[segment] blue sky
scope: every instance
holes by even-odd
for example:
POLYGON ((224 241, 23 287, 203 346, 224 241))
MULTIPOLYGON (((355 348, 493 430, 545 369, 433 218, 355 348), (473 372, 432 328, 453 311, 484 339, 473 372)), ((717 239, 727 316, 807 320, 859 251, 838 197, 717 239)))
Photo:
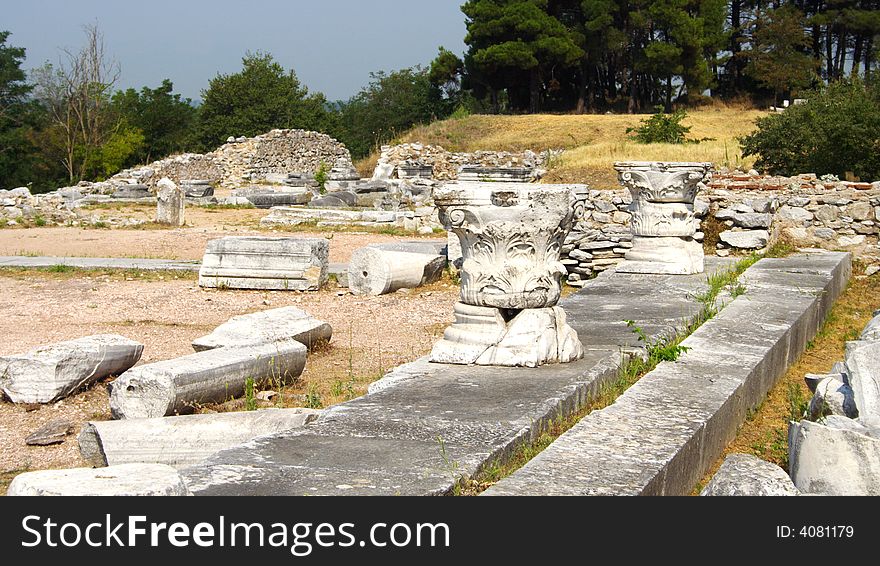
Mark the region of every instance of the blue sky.
POLYGON ((240 70, 242 56, 248 51, 270 52, 286 68, 293 68, 309 90, 324 92, 330 100, 347 99, 368 82, 370 71, 393 70, 431 62, 441 45, 459 54, 464 51, 464 17, 459 8, 463 0, 287 0, 240 0, 186 1, 155 0, 137 3, 120 0, 29 0, 22 2, 4 1, 0 16, 0 29, 12 32, 6 44, 27 49, 26 69, 59 60, 59 48, 78 49, 84 40, 83 25, 95 22, 104 34, 106 50, 123 68, 118 88, 158 86, 165 77, 173 80, 175 91, 196 100, 215 74, 240 70))

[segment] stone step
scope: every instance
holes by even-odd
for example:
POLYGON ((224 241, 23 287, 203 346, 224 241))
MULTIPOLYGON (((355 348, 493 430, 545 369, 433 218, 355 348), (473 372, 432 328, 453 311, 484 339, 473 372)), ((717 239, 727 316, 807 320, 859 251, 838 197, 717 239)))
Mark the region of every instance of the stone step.
POLYGON ((735 436, 749 409, 758 405, 775 382, 802 353, 848 281, 852 270, 850 254, 815 252, 778 259, 763 259, 746 271, 740 279, 748 290, 681 343, 689 349, 675 362, 664 362, 631 387, 610 406, 588 415, 527 464, 486 491, 485 495, 687 495, 735 436))

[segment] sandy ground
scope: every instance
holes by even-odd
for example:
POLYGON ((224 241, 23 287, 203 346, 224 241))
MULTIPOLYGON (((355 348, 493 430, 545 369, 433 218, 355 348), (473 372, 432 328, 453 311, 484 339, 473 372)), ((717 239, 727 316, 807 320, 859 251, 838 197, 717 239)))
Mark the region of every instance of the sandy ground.
MULTIPOLYGON (((424 288, 378 297, 356 297, 334 287, 317 293, 201 290, 192 276, 148 275, 142 277, 129 273, 0 271, 0 355, 21 353, 40 345, 99 333, 118 333, 146 344, 141 364, 192 354, 191 342, 237 314, 294 305, 331 324, 335 333, 329 345, 309 354, 306 370, 299 381, 285 388, 273 402, 277 406, 331 405, 365 393, 368 385, 392 367, 426 354, 452 318, 452 307, 458 296, 458 288, 447 280, 424 288)), ((110 419, 106 381, 57 403, 43 406, 20 406, 0 399, 0 494, 15 474, 25 470, 82 466, 75 437, 85 421, 110 419), (70 419, 75 429, 63 444, 47 447, 29 447, 23 442, 26 436, 56 417, 70 419)), ((201 259, 207 239, 238 231, 231 223, 201 224, 177 230, 88 230, 69 228, 0 229, 0 255, 37 255, 201 259)), ((347 261, 352 251, 369 243, 412 239, 374 234, 334 233, 331 242, 331 261, 347 261)), ((222 211, 237 220, 256 212, 259 219, 265 211, 222 211)), ((216 411, 241 409, 239 401, 207 408, 216 411)))
MULTIPOLYGON (((268 214, 268 210, 246 209, 212 209, 192 207, 186 211, 186 227, 175 229, 90 229, 58 227, 0 229, 0 256, 31 255, 73 257, 105 257, 198 260, 202 258, 208 241, 226 236, 245 235, 308 237, 323 237, 331 240, 330 262, 348 262, 353 251, 370 243, 378 243, 422 239, 419 235, 398 236, 359 232, 288 232, 277 229, 259 229, 259 221, 268 214)), ((148 221, 153 220, 155 215, 154 207, 147 206, 126 205, 110 209, 94 209, 94 213, 102 218, 138 218, 148 221)))

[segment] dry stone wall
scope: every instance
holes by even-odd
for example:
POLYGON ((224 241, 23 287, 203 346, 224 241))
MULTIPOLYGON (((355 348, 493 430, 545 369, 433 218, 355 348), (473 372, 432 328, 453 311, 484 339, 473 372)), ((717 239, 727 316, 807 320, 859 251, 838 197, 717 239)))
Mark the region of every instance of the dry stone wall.
POLYGON ((449 152, 440 146, 415 143, 409 143, 393 146, 383 146, 377 166, 376 171, 385 171, 389 178, 402 178, 409 175, 402 175, 400 170, 409 171, 422 167, 433 167, 432 177, 436 180, 457 180, 460 167, 471 166, 491 168, 524 168, 532 171, 531 180, 539 180, 546 172, 547 161, 552 157, 561 154, 561 151, 551 150, 538 153, 528 150, 522 152, 480 151, 469 153, 459 153, 449 152))
POLYGON ((314 174, 323 163, 328 171, 333 168, 342 169, 353 169, 350 153, 343 144, 327 135, 311 131, 286 129, 272 131, 253 138, 233 138, 213 152, 206 154, 184 154, 157 161, 147 166, 122 171, 111 179, 121 182, 135 182, 154 187, 162 177, 167 177, 177 183, 189 179, 206 180, 213 184, 229 188, 237 188, 252 181, 265 181, 268 177, 296 173, 314 174))
MULTIPOLYGON (((797 246, 849 251, 867 265, 867 274, 880 273, 880 183, 856 183, 817 179, 814 174, 789 178, 723 172, 718 174, 699 195, 695 207, 695 215, 702 223, 695 239, 703 242, 706 232, 713 230, 713 248, 706 251, 723 257, 734 251, 746 252, 763 248, 782 238, 797 246)), ((619 263, 631 247, 630 214, 631 194, 623 189, 604 191, 592 190, 585 204, 585 215, 564 242, 562 263, 568 268, 570 285, 581 286, 595 274, 619 263)))

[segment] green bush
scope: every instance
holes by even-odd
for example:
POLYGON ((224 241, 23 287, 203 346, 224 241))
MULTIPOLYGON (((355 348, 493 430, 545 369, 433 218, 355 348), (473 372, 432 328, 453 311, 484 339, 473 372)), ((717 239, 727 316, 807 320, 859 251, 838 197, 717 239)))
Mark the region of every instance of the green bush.
POLYGON ((864 181, 880 179, 880 83, 867 84, 857 79, 836 82, 824 88, 806 94, 807 103, 790 107, 784 113, 771 115, 757 120, 758 129, 753 133, 740 139, 744 156, 754 155, 758 157, 756 166, 773 174, 792 175, 803 173, 832 174, 842 178, 849 172, 864 181))
POLYGON ((687 116, 686 112, 680 109, 671 114, 664 114, 661 107, 657 107, 657 113, 646 119, 641 121, 640 126, 635 128, 627 128, 626 133, 631 135, 629 137, 639 143, 645 144, 656 143, 682 144, 694 142, 698 144, 698 140, 688 140, 686 136, 691 128, 680 124, 687 116))
POLYGON ((319 194, 326 194, 326 183, 329 178, 329 170, 325 162, 321 160, 319 167, 315 173, 315 180, 319 186, 319 194))

